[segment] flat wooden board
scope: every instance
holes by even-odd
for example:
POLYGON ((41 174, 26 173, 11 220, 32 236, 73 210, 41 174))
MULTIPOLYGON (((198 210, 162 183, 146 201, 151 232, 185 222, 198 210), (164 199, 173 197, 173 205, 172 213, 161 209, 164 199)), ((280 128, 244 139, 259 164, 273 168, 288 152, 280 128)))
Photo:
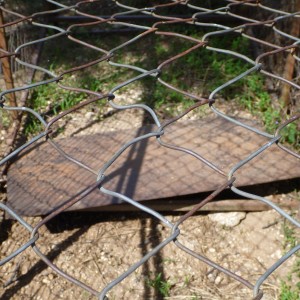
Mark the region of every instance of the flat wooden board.
MULTIPOLYGON (((103 187, 121 193, 137 201, 156 199, 163 201, 167 198, 213 191, 227 179, 199 160, 185 153, 160 146, 154 137, 138 143, 126 150, 106 172, 106 177, 103 187)), ((64 158, 49 143, 44 141, 34 145, 19 156, 9 169, 8 176, 8 205, 21 215, 41 215, 45 214, 96 181, 96 175, 64 158)), ((214 117, 193 121, 178 122, 166 127, 162 141, 191 149, 226 172, 257 149, 268 142, 268 139, 218 117, 214 117)), ((133 138, 156 130, 154 126, 146 126, 141 128, 65 138, 54 141, 69 155, 86 164, 94 170, 99 170, 125 143, 133 138)), ((236 186, 247 186, 300 177, 299 160, 281 150, 274 144, 236 172, 236 186)), ((86 209, 122 203, 120 199, 108 196, 96 190, 74 205, 70 210, 86 209)), ((256 126, 254 122, 243 120, 249 124, 256 126)))

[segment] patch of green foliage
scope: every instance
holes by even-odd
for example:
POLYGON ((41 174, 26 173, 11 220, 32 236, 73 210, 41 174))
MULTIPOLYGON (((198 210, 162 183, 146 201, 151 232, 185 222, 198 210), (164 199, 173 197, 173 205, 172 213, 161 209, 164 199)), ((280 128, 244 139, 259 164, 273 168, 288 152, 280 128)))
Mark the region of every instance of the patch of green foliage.
MULTIPOLYGON (((280 300, 300 300, 300 254, 296 252, 295 254, 296 258, 296 261, 291 271, 286 280, 281 282, 280 296, 280 300), (291 285, 292 278, 298 281, 295 285, 291 285)), ((291 225, 284 222, 283 228, 284 238, 283 250, 286 252, 295 247, 300 241, 299 236, 298 236, 295 228, 291 225)))
MULTIPOLYGON (((39 113, 44 117, 48 115, 48 116, 55 115, 70 108, 79 103, 84 99, 85 95, 84 93, 69 92, 69 91, 58 88, 55 83, 43 85, 37 87, 33 92, 29 103, 30 107, 39 113)), ((29 115, 26 124, 24 132, 27 136, 38 132, 42 130, 42 125, 40 121, 33 115, 29 115)))
POLYGON ((158 291, 161 296, 165 297, 169 297, 170 295, 170 290, 172 286, 172 284, 168 281, 163 280, 161 272, 155 276, 155 277, 151 279, 147 279, 146 284, 147 282, 147 285, 153 288, 157 291, 158 291))
MULTIPOLYGON (((203 48, 199 48, 195 50, 171 63, 162 70, 161 79, 182 90, 192 92, 197 95, 202 95, 207 97, 211 92, 225 83, 253 67, 251 64, 239 58, 203 48)), ((284 109, 278 109, 279 103, 275 106, 269 94, 266 89, 263 75, 259 71, 255 71, 218 92, 215 97, 221 97, 228 101, 234 100, 242 109, 246 109, 252 114, 258 116, 263 122, 267 132, 274 134, 280 123, 289 117, 283 113, 284 109)), ((171 106, 177 103, 183 103, 187 107, 191 105, 192 101, 180 94, 170 90, 156 81, 152 101, 157 109, 166 105, 171 106)), ((213 48, 218 48, 230 50, 246 56, 251 57, 249 40, 240 36, 231 39, 226 36, 214 38, 209 41, 208 45, 213 48)), ((154 45, 155 53, 162 61, 188 49, 187 42, 181 42, 177 39, 172 43, 165 43, 161 36, 154 45)), ((296 123, 291 123, 280 132, 283 141, 296 146, 299 142, 300 135, 296 123)), ((202 33, 188 33, 194 37, 200 39, 202 33)))
MULTIPOLYGON (((161 79, 171 85, 179 89, 199 96, 203 96, 207 97, 212 91, 224 83, 244 72, 252 66, 242 60, 229 55, 218 53, 212 50, 208 50, 200 47, 177 59, 162 67, 161 79)), ((158 64, 178 54, 187 50, 196 44, 177 38, 171 41, 162 36, 157 36, 151 43, 154 51, 151 54, 151 59, 148 57, 140 61, 140 67, 147 66, 154 67, 150 60, 157 61, 158 64)), ((166 106, 170 107, 175 104, 182 104, 186 107, 190 106, 194 101, 181 94, 166 87, 159 82, 151 80, 152 83, 146 82, 152 92, 149 105, 159 108, 166 106)), ((213 39, 209 46, 227 49, 244 54, 248 51, 248 41, 240 36, 233 40, 226 38, 221 37, 213 39)), ((227 99, 233 98, 233 96, 240 97, 245 88, 244 83, 247 80, 241 80, 219 92, 220 96, 227 99)), ((189 34, 196 38, 201 39, 201 33, 189 34)), ((184 33, 188 29, 183 29, 184 33)))
POLYGON ((0 129, 5 128, 7 129, 9 127, 10 123, 10 117, 9 112, 6 111, 2 109, 0 109, 0 129))
POLYGON ((285 282, 282 282, 281 287, 280 300, 300 300, 300 284, 297 285, 296 289, 294 289, 289 285, 285 282))
MULTIPOLYGON (((200 96, 207 97, 217 88, 254 66, 240 58, 210 50, 204 47, 200 47, 162 67, 160 78, 167 83, 181 90, 200 96)), ((255 71, 218 92, 215 96, 229 101, 233 101, 243 109, 247 110, 252 114, 258 116, 263 122, 268 133, 274 133, 284 118, 283 109, 279 110, 274 105, 265 87, 264 78, 260 71, 255 71)), ((143 38, 143 42, 137 42, 116 51, 110 61, 133 65, 148 70, 155 69, 159 64, 180 53, 185 51, 196 44, 183 39, 153 34, 143 38)), ((139 81, 143 86, 144 92, 141 101, 154 108, 161 111, 168 115, 178 106, 185 110, 196 101, 165 86, 153 77, 147 77, 139 81)), ((139 74, 134 71, 125 68, 111 67, 110 72, 100 73, 95 74, 90 70, 80 73, 76 83, 77 86, 99 92, 107 92, 116 85, 139 74)), ((53 103, 53 109, 54 115, 70 107, 82 99, 82 95, 59 90, 50 85, 51 87, 44 86, 36 89, 32 98, 32 107, 40 109, 51 95, 53 103)), ((208 47, 226 49, 246 56, 251 57, 249 40, 241 36, 231 35, 209 37, 208 47)), ((117 36, 113 38, 109 36, 98 41, 94 38, 91 43, 107 49, 111 49, 135 36, 117 36)), ((296 124, 291 123, 280 132, 284 141, 296 146, 299 142, 299 132, 296 124)), ((74 62, 60 53, 55 47, 49 47, 53 65, 59 65, 63 64, 68 68, 72 67, 74 62)), ((170 28, 172 31, 176 29, 178 33, 187 34, 200 40, 204 33, 194 26, 179 26, 170 28)), ((36 125, 30 121, 26 132, 34 132, 36 125)), ((87 52, 85 58, 88 62, 96 55, 92 52, 87 52)), ((130 84, 129 89, 135 86, 130 84)))

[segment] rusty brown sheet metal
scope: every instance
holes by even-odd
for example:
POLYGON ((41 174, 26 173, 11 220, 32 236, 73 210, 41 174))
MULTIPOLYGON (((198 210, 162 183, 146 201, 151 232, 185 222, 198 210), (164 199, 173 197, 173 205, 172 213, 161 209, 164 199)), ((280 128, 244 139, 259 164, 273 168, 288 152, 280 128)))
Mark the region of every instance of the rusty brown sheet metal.
MULTIPOLYGON (((223 176, 211 169, 207 165, 184 153, 160 146, 156 141, 155 137, 139 143, 126 150, 121 156, 108 170, 103 186, 111 190, 116 191, 138 201, 157 199, 162 201, 166 198, 200 193, 214 190, 225 181, 223 176)), ((8 172, 8 205, 18 213, 24 215, 45 215, 85 187, 96 182, 96 175, 72 163, 61 155, 47 142, 40 142, 19 156, 8 172)), ((232 167, 266 143, 267 139, 221 118, 213 117, 176 123, 166 128, 166 139, 162 135, 162 140, 184 147, 192 149, 224 171, 228 173, 232 167)), ((151 131, 153 127, 149 125, 135 130, 123 130, 54 140, 65 152, 94 169, 99 170, 108 159, 119 149, 120 145, 133 138, 151 131)), ((288 155, 277 147, 273 145, 236 172, 236 186, 247 186, 300 177, 300 169, 296 167, 297 158, 288 155)), ((94 191, 81 201, 73 206, 71 210, 84 209, 121 203, 121 201, 99 192, 94 191)), ((250 125, 258 127, 252 120, 242 120, 250 125)))

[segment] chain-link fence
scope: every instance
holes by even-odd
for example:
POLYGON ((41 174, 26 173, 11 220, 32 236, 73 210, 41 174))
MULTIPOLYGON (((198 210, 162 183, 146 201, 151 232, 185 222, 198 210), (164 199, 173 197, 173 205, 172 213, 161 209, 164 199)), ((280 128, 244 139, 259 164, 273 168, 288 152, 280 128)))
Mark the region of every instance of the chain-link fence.
MULTIPOLYGON (((297 68, 299 41, 297 30, 299 16, 297 12, 283 11, 266 1, 207 1, 201 4, 195 1, 174 1, 151 4, 147 7, 134 7, 124 2, 113 1, 109 9, 117 11, 109 16, 102 15, 103 1, 84 1, 68 4, 48 0, 49 10, 38 12, 25 16, 11 8, 1 7, 2 13, 12 21, 4 24, 2 28, 23 25, 29 27, 46 29, 44 37, 18 45, 1 55, 12 57, 15 63, 36 71, 40 74, 39 80, 1 92, 1 111, 27 115, 38 124, 39 131, 31 134, 31 138, 21 144, 13 151, 2 159, 0 165, 5 165, 42 140, 60 156, 92 176, 80 182, 73 181, 66 185, 67 193, 60 191, 64 198, 59 200, 50 197, 47 216, 33 227, 19 215, 44 197, 51 195, 51 191, 24 204, 24 211, 12 208, 4 203, 0 203, 1 209, 18 222, 31 234, 27 242, 2 259, 0 265, 6 264, 28 248, 32 248, 38 257, 56 273, 99 299, 105 299, 110 291, 168 245, 173 244, 181 251, 225 274, 253 291, 253 299, 260 299, 264 296, 261 286, 272 273, 298 251, 300 246, 296 245, 279 259, 252 283, 231 270, 209 259, 180 241, 180 227, 194 214, 228 188, 235 194, 248 199, 255 199, 269 206, 290 223, 299 228, 299 222, 267 198, 248 192, 236 184, 246 173, 239 173, 250 164, 255 165, 258 157, 271 155, 275 148, 294 160, 295 171, 300 157, 298 153, 283 142, 289 129, 298 122, 300 114, 295 111, 290 95, 297 95, 300 85, 291 76, 297 68), (43 252, 38 245, 40 229, 58 215, 89 197, 96 190, 118 203, 125 202, 158 220, 168 232, 167 236, 111 282, 97 289, 86 284, 55 265, 43 252), (213 182, 217 184, 212 193, 187 213, 172 222, 160 213, 134 198, 130 189, 120 192, 116 189, 109 188, 111 170, 122 157, 123 153, 136 147, 141 152, 146 140, 164 149, 163 155, 152 153, 155 159, 175 160, 179 158, 172 156, 173 151, 191 157, 199 173, 208 168, 214 177, 213 182), (85 163, 85 159, 68 147, 63 146, 55 139, 60 128, 59 122, 64 118, 105 99, 113 111, 134 109, 144 111, 153 125, 144 130, 136 130, 130 139, 125 137, 117 150, 108 157, 99 159, 96 154, 92 164, 85 163), (182 125, 171 127, 187 115, 203 106, 218 117, 210 122, 224 122, 218 127, 232 125, 244 128, 243 135, 259 136, 261 139, 257 146, 232 165, 225 160, 220 164, 209 152, 202 154, 201 148, 178 146, 177 141, 172 141, 172 131, 181 130, 182 125), (273 132, 264 131, 255 123, 245 122, 220 109, 218 95, 253 74, 261 74, 273 82, 283 84, 287 92, 282 93, 284 109, 290 112, 288 120, 277 117, 270 121, 277 125, 273 132), (163 77, 168 66, 193 52, 199 52, 199 59, 208 53, 226 56, 247 67, 240 73, 219 83, 207 96, 199 95, 192 88, 181 89, 163 77), (159 115, 151 105, 142 104, 131 99, 118 99, 118 91, 146 80, 152 81, 167 88, 170 94, 190 100, 189 107, 167 121, 162 121, 159 115), (61 112, 48 118, 36 108, 12 106, 9 101, 11 94, 38 88, 55 83, 57 89, 83 94, 83 99, 70 107, 60 106, 61 112), (73 67, 54 70, 27 61, 20 57, 21 50, 52 42, 67 40, 95 54, 90 61, 84 50, 74 53, 71 48, 58 50, 67 52, 73 67), (146 68, 138 61, 123 61, 119 59, 129 46, 138 47, 149 37, 164 37, 165 48, 172 47, 173 40, 180 40, 187 46, 184 50, 159 62, 151 68, 146 68), (116 77, 114 86, 106 87, 107 92, 86 88, 77 82, 72 86, 62 82, 70 75, 88 72, 89 68, 102 64, 126 72, 130 75, 121 84, 116 77), (85 28, 97 26, 97 34, 120 35, 123 31, 131 33, 125 42, 111 46, 91 43, 82 38, 85 28), (234 40, 241 37, 248 42, 247 47, 253 47, 252 56, 240 53, 238 44, 235 50, 217 47, 212 41, 217 37, 234 40), (284 58, 281 73, 270 67, 270 62, 275 57, 284 58), (77 63, 77 57, 84 57, 81 64, 77 63), (202 32, 201 37, 194 33, 196 29, 202 32), (79 192, 77 186, 83 186, 79 192), (72 22, 68 26, 64 22, 72 22)), ((263 173, 270 179, 275 169, 281 170, 281 162, 277 160, 269 173, 264 166, 257 166, 253 178, 263 173)), ((164 182, 164 176, 159 177, 155 174, 147 180, 164 182)), ((41 174, 31 174, 30 165, 27 173, 21 175, 30 177, 41 174)), ((42 164, 53 154, 45 152, 42 164)), ((42 180, 56 180, 47 173, 42 180)), ((188 138, 189 132, 182 131, 181 135, 188 138)), ((139 172, 134 167, 129 167, 132 173, 139 172)), ((52 176, 61 171, 53 169, 52 176)), ((101 134, 92 138, 102 139, 101 134)), ((222 141, 219 146, 222 157, 222 141)), ((298 137, 293 135, 294 144, 298 137)), ((186 184, 193 181, 188 177, 186 184)), ((42 207, 37 213, 44 213, 42 207)), ((211 135, 212 142, 217 137, 211 135)), ((159 193, 155 193, 155 198, 159 198, 159 193)), ((237 142, 243 148, 243 142, 237 142)), ((162 188, 161 196, 165 196, 162 188)))

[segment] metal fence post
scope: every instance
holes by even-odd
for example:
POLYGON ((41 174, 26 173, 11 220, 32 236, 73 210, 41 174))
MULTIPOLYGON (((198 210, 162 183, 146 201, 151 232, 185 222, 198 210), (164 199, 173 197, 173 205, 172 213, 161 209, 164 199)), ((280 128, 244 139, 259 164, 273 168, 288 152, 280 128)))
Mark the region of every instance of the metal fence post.
MULTIPOLYGON (((14 88, 14 83, 11 68, 10 57, 2 57, 1 59, 2 67, 4 78, 6 89, 9 90, 14 88)), ((4 28, 0 28, 0 46, 3 50, 7 51, 7 43, 4 28)), ((17 106, 17 103, 15 93, 10 93, 8 96, 10 106, 17 106)), ((0 10, 0 26, 4 24, 3 13, 1 9, 0 10)), ((16 120, 16 119, 18 115, 16 111, 12 111, 12 120, 16 120)))

